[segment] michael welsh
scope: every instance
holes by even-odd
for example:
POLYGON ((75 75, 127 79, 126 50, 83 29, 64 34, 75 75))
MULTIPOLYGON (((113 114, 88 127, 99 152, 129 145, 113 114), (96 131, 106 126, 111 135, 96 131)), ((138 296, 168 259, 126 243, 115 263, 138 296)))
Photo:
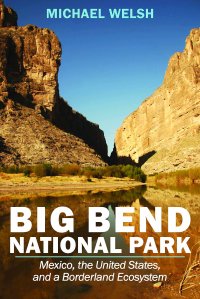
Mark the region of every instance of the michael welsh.
MULTIPOLYGON (((47 8, 46 11, 46 18, 49 19, 104 19, 107 17, 103 10, 99 8, 89 8, 91 9, 83 8, 84 9, 76 8, 67 8, 63 9, 59 8, 52 8, 54 9, 47 8)), ((144 8, 132 9, 134 8, 115 8, 111 9, 112 8, 108 9, 108 17, 112 19, 153 19, 154 17, 154 9, 144 8)))

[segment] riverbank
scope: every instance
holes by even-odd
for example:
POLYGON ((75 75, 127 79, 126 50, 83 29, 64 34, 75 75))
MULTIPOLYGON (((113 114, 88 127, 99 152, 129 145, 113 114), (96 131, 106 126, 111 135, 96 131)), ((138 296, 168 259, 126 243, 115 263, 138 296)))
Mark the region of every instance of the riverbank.
POLYGON ((147 182, 149 185, 158 186, 170 187, 189 186, 193 185, 200 186, 200 168, 195 168, 193 169, 180 170, 176 171, 167 173, 161 173, 150 176, 147 177, 147 182))
POLYGON ((6 196, 11 195, 13 199, 15 196, 18 198, 27 194, 49 196, 57 196, 62 193, 63 194, 81 194, 89 192, 93 193, 100 192, 109 191, 126 190, 134 188, 134 187, 144 185, 144 183, 139 182, 129 178, 122 178, 108 177, 99 179, 95 178, 88 179, 87 177, 83 176, 64 176, 42 177, 41 178, 35 177, 27 177, 22 174, 12 174, 0 173, 0 200, 3 199, 5 200, 6 196))

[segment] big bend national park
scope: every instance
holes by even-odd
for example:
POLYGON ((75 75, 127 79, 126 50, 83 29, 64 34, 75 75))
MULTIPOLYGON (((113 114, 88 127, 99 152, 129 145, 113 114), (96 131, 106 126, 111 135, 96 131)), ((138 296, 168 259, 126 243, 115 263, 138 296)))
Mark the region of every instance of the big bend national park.
MULTIPOLYGON (((25 1, 0 1, 0 299, 91 299, 170 298, 200 298, 200 114, 200 30, 198 22, 200 4, 194 1, 190 4, 185 0, 181 11, 177 0, 162 4, 152 1, 154 7, 147 7, 147 1, 142 0, 140 8, 126 0, 124 6, 111 0, 101 4, 85 2, 59 0, 53 4, 46 0, 29 3, 25 1), (107 254, 78 254, 78 248, 70 257, 59 251, 53 256, 53 244, 48 256, 26 256, 10 254, 11 220, 12 207, 24 207, 32 211, 32 229, 23 234, 25 244, 31 237, 39 235, 60 240, 61 236, 57 231, 53 231, 49 221, 54 210, 61 207, 67 207, 72 210, 75 221, 73 239, 93 237, 91 247, 100 239, 104 239, 107 246, 109 237, 115 238, 117 246, 123 249, 123 253, 115 256, 107 254), (110 230, 91 234, 88 230, 89 222, 87 210, 91 207, 106 209, 110 230), (80 11, 101 8, 106 18, 69 19, 47 18, 57 9, 80 11), (168 207, 184 209, 190 216, 190 224, 185 231, 169 231, 168 207), (138 13, 139 18, 110 20, 105 14, 108 9, 119 9, 118 5, 125 10, 126 6, 138 13), (67 276, 63 268, 39 269, 40 259, 43 265, 68 263, 74 270, 67 270, 77 278, 66 281, 49 280, 51 275, 67 276), (165 252, 144 254, 144 244, 150 238, 154 239, 154 247, 159 248, 161 238, 168 238, 165 252), (116 231, 119 208, 133 209, 134 215, 123 214, 125 231, 116 231), (171 240, 181 240, 187 240, 191 252, 180 253, 172 248, 171 240), (36 228, 42 217, 36 217, 38 207, 45 207, 46 230, 38 232, 36 228), (142 211, 148 209, 149 221, 144 232, 138 228, 142 211), (158 208, 162 210, 162 231, 152 230, 158 208), (130 240, 135 237, 144 241, 134 254, 129 252, 130 240), (129 277, 129 280, 95 281, 97 275, 129 277), (147 9, 151 10, 151 18, 140 17, 147 9), (81 274, 94 277, 89 280, 77 280, 81 274), (79 270, 78 258, 87 268, 79 270), (103 267, 90 270, 89 263, 103 267), (40 277, 43 281, 34 281, 34 275, 40 277), (189 18, 189 6, 194 16, 189 18)), ((63 228, 65 223, 62 212, 57 220, 63 228)), ((177 225, 181 226, 181 217, 177 217, 177 225)), ((12 237, 21 237, 16 233, 12 233, 12 237)), ((65 232, 66 239, 70 236, 70 232, 65 232)))

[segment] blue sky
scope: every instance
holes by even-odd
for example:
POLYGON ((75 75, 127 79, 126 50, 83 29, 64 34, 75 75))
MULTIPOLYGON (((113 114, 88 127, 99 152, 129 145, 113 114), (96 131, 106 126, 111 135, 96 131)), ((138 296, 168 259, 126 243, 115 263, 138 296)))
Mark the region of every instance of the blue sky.
POLYGON ((114 136, 117 129, 121 124, 124 118, 138 107, 142 101, 154 91, 162 82, 169 58, 173 53, 184 49, 185 39, 191 29, 200 26, 200 0, 103 0, 99 1, 93 0, 89 1, 79 0, 59 0, 55 1, 49 0, 40 1, 14 0, 8 0, 4 3, 18 11, 19 25, 34 24, 40 27, 48 27, 56 33, 62 44, 63 53, 59 77, 60 93, 74 109, 86 116, 90 120, 99 124, 105 135, 110 152, 113 148, 114 136), (154 8, 155 19, 123 19, 113 20, 109 18, 103 19, 60 19, 54 20, 46 19, 46 8, 101 8, 106 15, 108 8, 154 8))

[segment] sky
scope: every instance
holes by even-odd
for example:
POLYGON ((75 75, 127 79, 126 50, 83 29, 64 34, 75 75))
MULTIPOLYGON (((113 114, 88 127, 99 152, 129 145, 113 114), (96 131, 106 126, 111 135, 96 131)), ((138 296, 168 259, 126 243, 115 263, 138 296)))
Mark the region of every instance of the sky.
POLYGON ((76 110, 86 116, 88 120, 97 123, 104 132, 110 153, 113 148, 115 132, 122 123, 126 116, 138 108, 140 104, 160 86, 163 80, 170 56, 179 51, 183 51, 186 38, 192 28, 200 27, 200 0, 97 0, 86 1, 82 0, 36 0, 32 1, 22 0, 4 0, 5 4, 16 10, 18 14, 18 25, 32 24, 54 30, 62 45, 62 59, 59 76, 60 95, 76 110), (46 19, 46 8, 87 8, 101 8, 103 13, 107 17, 104 19, 46 19), (109 19, 108 14, 108 8, 128 8, 136 10, 140 8, 154 8, 154 19, 109 19))

